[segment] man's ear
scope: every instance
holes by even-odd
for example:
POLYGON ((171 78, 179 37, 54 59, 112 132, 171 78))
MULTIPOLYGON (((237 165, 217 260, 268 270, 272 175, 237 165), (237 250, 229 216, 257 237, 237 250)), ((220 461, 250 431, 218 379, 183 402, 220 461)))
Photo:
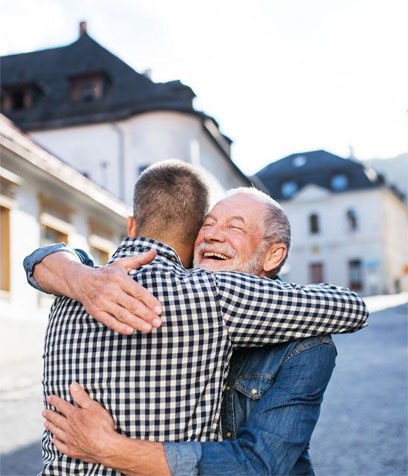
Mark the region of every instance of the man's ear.
POLYGON ((280 265, 287 255, 287 246, 283 243, 273 243, 269 248, 266 253, 264 260, 263 267, 263 272, 267 273, 275 269, 280 265))
POLYGON ((128 236, 132 238, 136 238, 137 228, 137 224, 135 219, 133 216, 129 216, 127 219, 127 228, 128 236))

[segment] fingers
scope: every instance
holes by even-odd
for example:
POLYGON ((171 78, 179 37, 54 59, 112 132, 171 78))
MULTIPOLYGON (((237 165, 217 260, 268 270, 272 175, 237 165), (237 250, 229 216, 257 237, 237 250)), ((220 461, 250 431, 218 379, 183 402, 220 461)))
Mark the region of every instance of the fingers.
POLYGON ((123 335, 131 335, 134 331, 149 332, 154 328, 159 328, 162 324, 160 317, 162 310, 159 302, 150 292, 140 285, 127 274, 128 270, 150 262, 156 255, 156 251, 152 249, 149 253, 116 260, 115 263, 83 275, 80 299, 87 311, 97 320, 111 329, 123 335))
POLYGON ((157 254, 156 250, 153 249, 146 253, 140 254, 126 258, 122 258, 115 261, 115 264, 119 265, 122 269, 128 273, 132 270, 134 270, 144 265, 149 263, 154 260, 157 254))
POLYGON ((92 399, 84 389, 83 387, 76 382, 73 382, 70 386, 70 391, 71 395, 74 400, 81 408, 88 409, 92 409, 100 405, 92 399))
POLYGON ((75 411, 75 407, 73 405, 66 401, 55 395, 51 395, 53 396, 47 397, 47 399, 48 403, 55 407, 58 411, 60 413, 67 417, 72 414, 73 411, 75 411))
POLYGON ((67 429, 67 419, 63 416, 51 410, 46 409, 42 412, 42 416, 51 424, 63 430, 67 429))
POLYGON ((108 313, 103 311, 99 311, 98 313, 92 313, 93 317, 101 323, 107 327, 123 335, 131 335, 135 332, 135 328, 131 326, 125 324, 120 321, 114 316, 108 313))
POLYGON ((157 317, 162 313, 162 309, 159 301, 146 289, 142 286, 137 283, 132 279, 126 280, 124 284, 125 291, 132 297, 136 299, 138 303, 143 303, 147 310, 152 311, 157 317))
POLYGON ((109 314, 114 316, 122 322, 136 329, 147 332, 150 331, 152 326, 157 328, 161 326, 162 322, 159 316, 148 308, 141 302, 134 299, 127 295, 122 295, 121 298, 120 303, 111 302, 106 304, 106 310, 109 314), (143 323, 149 324, 143 328, 143 323))
POLYGON ((48 420, 44 423, 45 428, 51 432, 55 437, 64 442, 66 442, 66 436, 65 431, 60 428, 59 427, 48 420))
MULTIPOLYGON (((161 314, 162 310, 159 301, 146 289, 133 280, 131 277, 118 273, 111 273, 111 279, 116 280, 116 284, 120 290, 122 290, 130 296, 130 297, 142 302, 146 307, 157 315, 161 314)), ((112 272, 117 267, 127 272, 128 272, 136 268, 132 265, 128 265, 132 262, 135 263, 140 261, 139 255, 132 257, 119 259, 105 268, 111 268, 112 272)), ((123 298, 122 294, 118 294, 118 297, 123 298)), ((156 253, 155 250, 150 250, 154 252, 154 257, 156 253)), ((147 256, 150 252, 146 254, 147 256)))
POLYGON ((56 447, 58 451, 69 456, 74 457, 73 453, 70 452, 68 446, 62 441, 57 438, 53 438, 52 442, 56 447))
MULTIPOLYGON (((146 333, 152 331, 152 325, 137 317, 120 307, 112 304, 110 308, 112 314, 105 312, 99 312, 93 316, 100 322, 111 329, 123 335, 132 335, 135 331, 140 331, 146 333), (119 318, 126 320, 126 324, 119 320, 119 318)), ((159 320, 159 325, 155 324, 158 328, 161 324, 161 320, 159 320)))

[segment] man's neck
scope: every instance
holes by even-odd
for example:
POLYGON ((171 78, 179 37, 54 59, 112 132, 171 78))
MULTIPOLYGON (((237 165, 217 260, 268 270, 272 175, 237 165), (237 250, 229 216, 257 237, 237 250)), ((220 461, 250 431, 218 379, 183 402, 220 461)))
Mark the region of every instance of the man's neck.
POLYGON ((180 241, 168 236, 164 235, 154 235, 153 237, 151 233, 149 235, 143 234, 139 234, 141 235, 136 237, 138 238, 142 236, 146 238, 150 238, 162 243, 174 249, 179 257, 182 263, 185 268, 190 268, 192 264, 193 254, 193 245, 189 245, 181 244, 180 241))

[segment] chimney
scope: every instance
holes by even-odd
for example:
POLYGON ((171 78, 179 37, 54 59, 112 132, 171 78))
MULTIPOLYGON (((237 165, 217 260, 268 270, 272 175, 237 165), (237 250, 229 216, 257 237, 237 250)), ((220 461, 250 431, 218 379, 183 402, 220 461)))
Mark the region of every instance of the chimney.
POLYGON ((79 24, 79 36, 81 37, 87 34, 87 25, 86 21, 81 21, 79 24))

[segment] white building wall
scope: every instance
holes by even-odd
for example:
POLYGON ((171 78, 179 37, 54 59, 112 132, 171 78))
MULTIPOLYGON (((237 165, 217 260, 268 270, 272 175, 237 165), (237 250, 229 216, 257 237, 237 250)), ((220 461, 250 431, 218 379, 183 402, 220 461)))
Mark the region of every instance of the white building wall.
POLYGON ((48 150, 64 160, 78 170, 87 173, 91 179, 131 205, 134 184, 139 174, 140 167, 147 166, 159 161, 171 158, 177 158, 201 167, 206 171, 215 198, 219 198, 223 190, 247 184, 218 147, 211 140, 208 133, 203 130, 201 118, 190 114, 168 111, 156 111, 138 115, 116 123, 108 123, 70 127, 34 132, 30 134, 33 139, 48 150), (120 175, 121 161, 121 147, 123 147, 123 161, 124 191, 122 191, 120 175), (105 163, 110 164, 104 168, 105 163))
POLYGON ((64 204, 72 210, 71 220, 72 230, 69 236, 68 244, 73 247, 78 247, 90 252, 89 237, 89 221, 92 220, 104 224, 112 230, 111 240, 116 247, 126 233, 126 218, 114 213, 109 209, 93 201, 91 197, 82 196, 77 192, 59 183, 55 178, 37 170, 15 156, 8 156, 2 152, 1 167, 21 178, 21 184, 16 187, 13 205, 10 212, 10 291, 0 293, 0 316, 25 319, 29 319, 33 316, 47 316, 51 299, 40 299, 40 293, 28 285, 23 267, 23 259, 35 249, 41 246, 40 204, 39 195, 46 194, 52 199, 64 204))
POLYGON ((384 224, 384 260, 387 271, 386 275, 387 277, 386 288, 392 292, 396 292, 408 289, 408 276, 406 268, 408 264, 408 209, 392 194, 387 189, 384 193, 382 212, 382 220, 384 224))
POLYGON ((71 127, 67 127, 42 131, 31 132, 30 137, 41 146, 70 165, 81 173, 85 173, 94 182, 110 191, 114 196, 119 196, 118 156, 120 139, 116 128, 111 124, 102 124, 93 125, 86 125, 71 127), (105 169, 102 165, 106 163, 108 164, 105 169))
POLYGON ((309 267, 311 263, 323 263, 324 269, 323 277, 325 281, 348 287, 350 282, 348 261, 358 259, 362 261, 363 288, 361 293, 366 295, 380 293, 395 292, 395 280, 399 278, 401 290, 408 290, 407 279, 403 272, 404 265, 408 263, 407 240, 402 238, 407 229, 407 209, 385 188, 334 194, 314 186, 308 186, 292 200, 281 203, 287 214, 292 226, 292 247, 289 253, 288 264, 289 272, 285 278, 291 281, 306 283, 310 282, 309 267), (308 217, 314 212, 320 217, 320 233, 314 234, 310 233, 308 217), (349 228, 346 212, 352 208, 357 214, 358 226, 355 231, 349 228))

